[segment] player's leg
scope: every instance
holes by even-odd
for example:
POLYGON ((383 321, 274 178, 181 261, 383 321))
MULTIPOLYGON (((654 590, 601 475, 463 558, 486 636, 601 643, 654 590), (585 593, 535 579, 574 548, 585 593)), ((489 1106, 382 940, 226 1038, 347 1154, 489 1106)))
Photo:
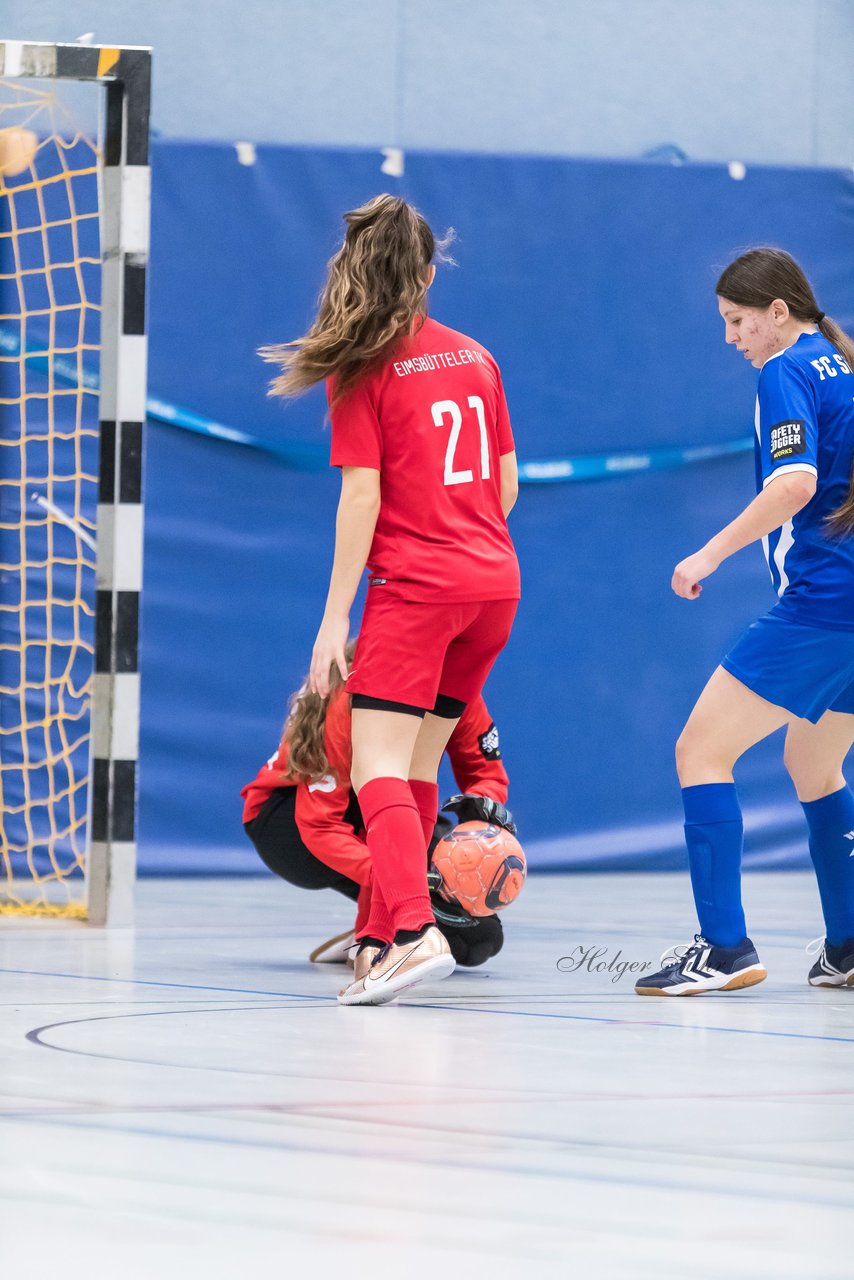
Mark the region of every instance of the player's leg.
POLYGON ((699 933, 694 945, 680 950, 679 961, 640 981, 635 988, 639 995, 684 995, 709 990, 730 990, 753 984, 767 976, 747 935, 741 899, 741 862, 743 843, 743 821, 731 770, 744 752, 794 718, 792 713, 765 700, 720 666, 707 683, 676 745, 677 769, 682 791, 691 882, 699 920, 699 933))
POLYGON ((419 610, 425 607, 404 600, 385 584, 370 587, 348 680, 352 706, 351 734, 352 752, 351 782, 359 797, 373 871, 370 919, 357 933, 366 946, 390 942, 395 934, 391 911, 385 896, 396 897, 393 871, 410 847, 414 857, 421 834, 420 820, 409 789, 408 774, 413 745, 424 714, 436 697, 429 670, 430 648, 425 649, 419 610))
POLYGON ((426 845, 430 844, 438 813, 438 795, 437 778, 440 761, 454 730, 468 703, 481 692, 491 669, 509 637, 518 601, 478 602, 461 611, 461 628, 448 645, 444 656, 438 694, 431 714, 426 715, 416 742, 410 769, 410 782, 421 815, 426 845))
POLYGON ((437 779, 440 762, 455 728, 465 708, 465 702, 440 694, 437 698, 432 712, 426 714, 417 737, 410 766, 409 784, 421 820, 425 859, 436 828, 439 800, 437 779))
POLYGON ((437 811, 436 775, 441 757, 467 698, 479 690, 509 631, 516 602, 502 602, 497 611, 510 617, 488 656, 487 621, 496 607, 480 604, 420 605, 378 595, 370 616, 367 609, 352 669, 358 677, 353 696, 353 782, 357 787, 374 866, 375 880, 384 894, 395 926, 394 946, 379 955, 366 977, 338 997, 345 1003, 379 1002, 427 976, 442 977, 453 971, 454 963, 448 944, 435 925, 427 885, 426 849, 437 811), (451 668, 459 667, 460 648, 468 656, 470 690, 460 678, 460 690, 443 688, 447 655, 453 646, 458 656, 451 668), (407 717, 421 717, 414 730, 403 723, 407 717), (418 810, 410 779, 414 782, 424 815, 418 810), (380 694, 396 704, 382 706, 377 699, 380 694))
POLYGON ((432 711, 425 714, 414 745, 410 766, 410 780, 436 782, 440 763, 451 737, 466 706, 464 701, 439 694, 432 711))
POLYGON ((686 787, 731 783, 734 764, 749 748, 796 718, 788 711, 765 700, 722 667, 717 667, 701 694, 676 744, 676 762, 680 785, 686 787))
MULTIPOLYGON (((817 803, 843 789, 848 789, 842 769, 845 759, 854 743, 854 714, 828 710, 816 724, 803 719, 793 720, 787 732, 784 753, 784 762, 794 784, 801 804, 817 803)), ((848 829, 854 826, 853 822, 848 824, 848 829)))
MULTIPOLYGON (((795 721, 788 730, 784 755, 785 764, 794 784, 808 824, 810 854, 815 868, 825 925, 826 937, 819 957, 809 973, 809 984, 819 986, 854 985, 854 797, 842 772, 843 763, 854 742, 854 713, 828 710, 815 725, 805 720, 795 721)), ((844 699, 838 699, 834 706, 848 706, 844 699)))
POLYGON ((422 721, 420 710, 413 706, 408 710, 381 709, 374 700, 354 694, 352 717, 353 760, 351 778, 357 789, 374 869, 374 892, 380 891, 390 916, 392 943, 377 952, 373 911, 357 957, 355 980, 338 995, 343 1004, 382 1004, 394 999, 401 991, 427 978, 440 979, 452 973, 455 963, 447 943, 435 924, 427 886, 426 848, 420 815, 408 780, 410 764, 422 721))
MULTIPOLYGON (((446 648, 460 628, 465 605, 432 605, 408 601, 377 587, 370 590, 348 684, 352 692, 352 781, 359 795, 376 881, 391 913, 395 931, 414 931, 433 921, 426 881, 426 819, 422 819, 410 782, 413 758, 417 761, 416 783, 435 784, 436 769, 461 707, 450 719, 433 715, 446 648)), ((429 795, 419 797, 426 814, 432 810, 430 836, 437 816, 429 795)))
POLYGON ((392 922, 391 937, 397 929, 417 928, 432 918, 425 884, 422 891, 420 881, 424 866, 414 855, 422 840, 421 820, 408 782, 409 764, 424 712, 416 707, 406 710, 392 709, 390 701, 383 709, 379 700, 356 694, 353 698, 351 780, 357 792, 374 870, 374 896, 388 908, 392 922))
MULTIPOLYGON (((399 965, 391 976, 399 981, 382 982, 375 964, 396 950, 392 943, 409 935, 399 931, 409 924, 417 932, 434 922, 426 886, 426 869, 419 855, 422 835, 419 815, 409 786, 408 769, 424 710, 412 705, 355 692, 352 701, 352 754, 351 780, 359 798, 373 869, 371 908, 367 919, 357 931, 360 946, 356 956, 354 981, 339 993, 340 1004, 382 1004, 394 999, 404 984, 402 970, 411 966, 399 965)), ((446 946, 441 964, 431 966, 437 979, 452 971, 453 960, 446 946)), ((357 655, 362 673, 376 668, 366 660, 364 646, 361 659, 357 655)))
MULTIPOLYGON (((463 624, 445 649, 438 695, 433 714, 457 720, 467 704, 480 694, 495 663, 508 641, 518 606, 518 600, 509 599, 472 604, 461 618, 463 624)), ((436 726, 434 740, 425 737, 423 758, 413 758, 413 770, 419 769, 415 776, 429 777, 434 764, 435 750, 431 750, 439 739, 440 729, 436 726)))
MULTIPOLYGON (((481 692, 491 669, 508 639, 517 607, 515 599, 476 605, 470 608, 468 622, 449 645, 445 655, 439 693, 432 714, 426 716, 413 753, 410 782, 422 819, 428 849, 434 831, 438 807, 438 789, 436 781, 439 764, 452 734, 467 704, 481 692)), ((503 928, 497 915, 474 919, 459 908, 461 924, 454 923, 445 912, 446 904, 436 906, 436 918, 458 964, 473 967, 484 963, 498 953, 503 945, 503 928)))

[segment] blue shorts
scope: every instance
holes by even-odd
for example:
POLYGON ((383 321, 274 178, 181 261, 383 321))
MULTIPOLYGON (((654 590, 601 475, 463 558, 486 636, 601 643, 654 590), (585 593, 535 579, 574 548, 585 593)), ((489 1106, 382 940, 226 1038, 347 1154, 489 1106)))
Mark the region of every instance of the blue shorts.
POLYGON ((772 611, 755 622, 744 632, 722 661, 723 668, 763 699, 813 723, 817 723, 826 710, 854 715, 854 631, 829 630, 794 622, 772 611))

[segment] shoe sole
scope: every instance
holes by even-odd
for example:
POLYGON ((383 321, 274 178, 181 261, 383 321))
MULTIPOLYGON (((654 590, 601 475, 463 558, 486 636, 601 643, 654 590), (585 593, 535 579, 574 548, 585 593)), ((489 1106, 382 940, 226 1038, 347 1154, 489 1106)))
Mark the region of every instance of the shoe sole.
POLYGON ((312 951, 309 956, 309 962, 314 963, 335 963, 343 965, 349 963, 346 954, 332 958, 327 957, 324 953, 328 952, 352 936, 354 931, 352 929, 328 940, 312 951))
POLYGON ((358 1005, 379 1006, 392 1002, 397 996, 397 992, 384 993, 370 990, 363 991, 348 995, 346 991, 339 994, 337 998, 338 1004, 344 1006, 358 1005))
POLYGON ((741 989, 755 985, 767 979, 767 972, 763 969, 752 969, 737 975, 724 985, 719 987, 696 987, 686 990, 676 992, 672 990, 657 988, 635 987, 635 994, 642 996, 696 996, 723 991, 731 991, 741 989))
POLYGON ((429 978, 439 981, 451 975, 457 965, 451 955, 439 955, 424 961, 417 968, 404 975, 397 975, 386 982, 376 984, 348 998, 344 995, 338 995, 338 1002, 343 1005, 382 1005, 393 1001, 403 992, 429 978))
POLYGON ((456 962, 451 954, 442 954, 422 962, 417 968, 404 975, 397 975, 382 985, 389 987, 398 995, 428 978, 438 981, 445 979, 453 973, 456 967, 456 962))
POLYGON ((830 981, 814 981, 807 979, 810 986, 828 989, 840 989, 846 987, 854 987, 854 971, 840 982, 830 981))

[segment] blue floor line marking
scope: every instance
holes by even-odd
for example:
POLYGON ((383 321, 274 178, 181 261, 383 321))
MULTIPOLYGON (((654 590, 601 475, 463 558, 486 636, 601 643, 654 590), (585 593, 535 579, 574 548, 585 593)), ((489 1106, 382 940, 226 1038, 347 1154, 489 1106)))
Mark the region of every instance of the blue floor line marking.
POLYGON ((119 983, 137 986, 151 986, 182 990, 205 991, 266 996, 273 998, 292 998, 319 1001, 327 1001, 335 997, 302 993, 236 988, 197 984, 179 983, 156 980, 147 980, 71 973, 65 972, 35 971, 0 967, 0 973, 63 978, 72 980, 119 983))
MULTIPOLYGON (((573 1014, 547 1013, 532 1011, 496 1009, 448 1004, 403 1002, 399 1007, 412 1008, 424 1008, 459 1013, 469 1012, 499 1016, 578 1021, 608 1025, 643 1026, 684 1031, 723 1033, 793 1039, 820 1042, 854 1043, 854 1037, 835 1036, 733 1027, 716 1027, 698 1024, 690 1025, 648 1020, 573 1014)), ((307 1000, 334 1005, 336 996, 288 992, 276 992, 137 979, 117 978, 61 972, 33 971, 0 967, 0 973, 55 977, 73 980, 121 983, 136 986, 157 986, 167 988, 268 996, 272 999, 292 999, 307 1000)))
MULTIPOLYGON (((814 1035, 806 1033, 800 1033, 731 1027, 719 1027, 702 1024, 678 1024, 642 1019, 598 1017, 590 1015, 560 1014, 518 1010, 488 1009, 466 1006, 465 1010, 461 1009, 453 1011, 466 1011, 504 1016, 597 1022, 612 1025, 622 1025, 634 1027, 645 1026, 667 1029, 701 1032, 714 1032, 810 1040, 810 1041, 854 1043, 854 1037, 814 1035)), ((416 1007, 448 1010, 446 1005, 422 1003, 416 1007)))

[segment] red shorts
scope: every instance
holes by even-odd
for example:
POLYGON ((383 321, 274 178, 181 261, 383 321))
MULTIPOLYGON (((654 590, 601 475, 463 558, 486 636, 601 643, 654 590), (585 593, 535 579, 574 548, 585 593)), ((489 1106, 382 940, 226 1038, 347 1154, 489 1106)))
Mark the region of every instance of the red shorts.
POLYGON ((508 640, 519 600, 434 603, 422 603, 403 599, 384 586, 369 587, 362 624, 347 685, 348 692, 431 711, 439 695, 467 704, 479 694, 494 663, 508 640))

